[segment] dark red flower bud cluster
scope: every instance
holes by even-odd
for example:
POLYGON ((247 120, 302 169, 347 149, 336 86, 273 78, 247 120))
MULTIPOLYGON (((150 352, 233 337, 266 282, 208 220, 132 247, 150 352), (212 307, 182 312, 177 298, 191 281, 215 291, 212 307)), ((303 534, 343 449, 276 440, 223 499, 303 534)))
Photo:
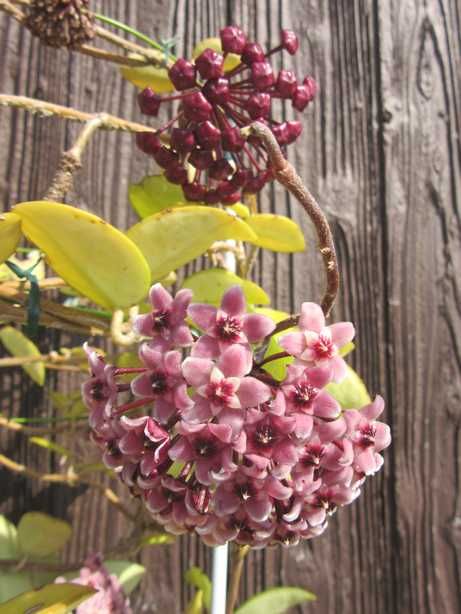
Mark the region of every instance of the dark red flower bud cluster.
POLYGON ((270 127, 280 145, 286 146, 294 142, 301 134, 302 128, 300 121, 277 121, 271 118, 271 104, 273 99, 291 100, 292 107, 302 112, 316 94, 317 84, 310 75, 300 83, 293 72, 283 69, 276 75, 268 59, 273 53, 284 50, 293 55, 298 51, 299 40, 293 31, 282 30, 280 45, 265 53, 259 44, 248 40, 244 32, 236 26, 227 26, 220 31, 222 54, 207 47, 194 61, 179 58, 169 70, 169 76, 177 92, 169 96, 161 96, 148 87, 139 94, 139 105, 144 114, 157 117, 162 103, 180 101, 177 115, 154 133, 140 133, 137 137, 137 144, 142 151, 153 156, 158 164, 165 169, 165 175, 169 181, 181 185, 187 200, 231 204, 241 199, 242 192, 257 193, 273 177, 264 144, 254 137, 246 141, 241 134, 241 130, 256 120, 264 122, 270 127), (229 53, 240 55, 241 62, 234 68, 225 73, 224 62, 229 53), (163 144, 159 137, 161 133, 169 135, 169 145, 163 144))

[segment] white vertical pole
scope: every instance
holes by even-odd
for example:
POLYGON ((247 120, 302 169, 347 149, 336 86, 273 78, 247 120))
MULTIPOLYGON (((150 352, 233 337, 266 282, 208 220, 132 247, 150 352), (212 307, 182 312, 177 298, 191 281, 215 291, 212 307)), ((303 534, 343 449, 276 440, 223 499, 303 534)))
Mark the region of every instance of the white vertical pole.
POLYGON ((227 575, 228 561, 228 551, 229 547, 227 543, 225 545, 213 547, 212 576, 212 589, 211 610, 211 614, 226 614, 227 575))

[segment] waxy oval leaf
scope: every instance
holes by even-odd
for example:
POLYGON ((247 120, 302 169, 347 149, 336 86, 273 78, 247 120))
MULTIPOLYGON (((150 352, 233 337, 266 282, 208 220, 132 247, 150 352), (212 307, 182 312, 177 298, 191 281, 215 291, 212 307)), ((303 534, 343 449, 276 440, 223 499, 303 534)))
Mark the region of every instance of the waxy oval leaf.
POLYGON ((0 515, 0 560, 11 560, 19 557, 19 553, 17 539, 17 530, 14 524, 11 523, 4 515, 0 515))
POLYGON ((71 583, 48 584, 39 589, 23 593, 0 605, 0 614, 38 613, 43 614, 65 614, 70 612, 82 602, 96 593, 94 589, 82 585, 71 583))
POLYGON ((61 520, 40 512, 28 512, 22 516, 17 528, 18 534, 18 542, 22 553, 27 556, 41 558, 57 552, 64 546, 71 536, 72 532, 72 528, 68 523, 61 520))
POLYGON ((252 597, 236 610, 234 614, 261 614, 263 611, 271 614, 282 614, 292 607, 308 601, 312 601, 316 599, 315 595, 303 589, 295 587, 278 587, 269 589, 252 597))
POLYGON ((129 197, 131 204, 141 219, 157 213, 165 209, 180 206, 185 206, 185 199, 181 187, 168 181, 163 174, 153 176, 145 176, 141 182, 129 185, 129 197))
POLYGON ((243 221, 221 209, 197 205, 165 210, 146 218, 129 229, 126 235, 139 247, 150 267, 152 280, 159 280, 170 272, 191 261, 202 254, 211 246, 214 241, 232 239, 247 241, 252 241, 257 238, 249 226, 243 221))
POLYGON ((126 595, 132 592, 138 585, 146 571, 146 568, 142 565, 124 560, 104 560, 104 565, 110 573, 116 575, 126 595))
POLYGON ((14 252, 21 238, 21 219, 14 213, 7 212, 7 213, 0 213, 0 263, 1 263, 8 259, 10 255, 14 252))
POLYGON ((245 221, 254 231, 257 236, 257 241, 250 241, 256 245, 273 251, 282 252, 296 252, 305 250, 305 240, 302 232, 298 225, 288 217, 272 214, 257 214, 249 216, 245 221))
POLYGON ((359 409, 368 404, 371 403, 371 398, 363 381, 355 371, 347 364, 347 374, 345 378, 338 383, 332 382, 327 385, 326 389, 340 404, 343 409, 359 409))
MULTIPOLYGON (((150 65, 149 66, 129 67, 121 67, 120 71, 123 77, 137 87, 141 89, 148 87, 152 88, 156 93, 160 94, 173 92, 175 89, 173 84, 168 77, 168 71, 164 68, 155 67, 150 65)), ((130 57, 137 58, 134 54, 130 57)))
MULTIPOLYGON (((25 358, 42 356, 35 344, 19 330, 10 326, 6 326, 0 329, 0 340, 10 354, 15 357, 23 357, 25 358)), ((43 386, 45 381, 45 367, 42 361, 26 363, 21 365, 24 370, 37 385, 43 386)))
POLYGON ((93 301, 109 309, 129 307, 141 301, 147 294, 150 280, 148 266, 139 249, 121 232, 97 216, 68 205, 43 201, 20 203, 15 208, 15 213, 21 218, 23 233, 44 252, 50 265, 70 286, 93 301))
POLYGON ((271 301, 265 291, 259 286, 253 282, 241 278, 232 272, 222 269, 214 268, 216 269, 209 269, 193 274, 184 281, 182 287, 187 288, 193 291, 193 302, 219 305, 223 294, 231 287, 238 284, 243 290, 247 303, 266 305, 271 301))

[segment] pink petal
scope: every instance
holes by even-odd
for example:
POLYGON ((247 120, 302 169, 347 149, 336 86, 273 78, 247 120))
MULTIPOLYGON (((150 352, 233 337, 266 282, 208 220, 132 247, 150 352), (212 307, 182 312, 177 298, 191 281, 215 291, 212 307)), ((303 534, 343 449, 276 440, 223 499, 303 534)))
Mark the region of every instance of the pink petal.
POLYGON ((286 407, 285 398, 282 392, 278 390, 274 398, 270 400, 266 403, 269 412, 275 415, 284 415, 286 407))
POLYGON ((310 384, 317 388, 323 388, 331 381, 332 371, 330 365, 325 365, 327 366, 307 368, 305 372, 310 384))
POLYGON ((351 322, 339 322, 341 323, 336 323, 329 326, 330 331, 332 340, 336 345, 340 348, 347 344, 354 338, 355 334, 355 328, 351 322))
POLYGON ((134 431, 130 431, 120 439, 118 443, 119 450, 124 454, 129 455, 137 455, 142 453, 144 449, 144 438, 142 434, 140 435, 134 431))
POLYGON ((219 440, 224 443, 230 443, 232 436, 232 429, 230 425, 226 424, 218 424, 210 423, 208 427, 210 432, 219 440))
POLYGON ((148 343, 144 343, 140 346, 139 353, 139 357, 142 362, 150 369, 155 369, 162 365, 162 352, 158 348, 154 347, 148 343))
POLYGON ((151 313, 137 316, 134 320, 134 327, 135 331, 144 336, 152 336, 153 332, 153 318, 151 313))
POLYGON ((143 430, 149 417, 145 416, 134 418, 130 418, 126 416, 122 415, 120 421, 124 429, 131 430, 136 430, 140 431, 143 430))
POLYGON ((320 421, 321 420, 316 421, 316 431, 319 438, 322 443, 330 442, 341 437, 345 434, 346 430, 346 422, 342 415, 338 417, 338 418, 332 421, 328 422, 320 421))
POLYGON ((216 319, 217 309, 211 305, 201 304, 193 304, 189 306, 189 307, 187 312, 189 316, 196 325, 203 330, 207 330, 214 324, 216 319))
POLYGON ((289 333, 280 338, 279 345, 289 354, 295 356, 301 355, 306 348, 306 341, 304 333, 300 332, 296 332, 294 333, 289 333))
POLYGON ((266 520, 269 516, 272 510, 272 504, 268 496, 263 495, 259 495, 255 497, 251 497, 245 504, 245 508, 250 518, 256 522, 261 522, 266 520))
POLYGON ((332 368, 332 377, 333 381, 338 382, 345 378, 348 373, 346 364, 343 358, 339 356, 335 356, 330 360, 330 364, 332 368))
POLYGON ((245 312, 246 308, 246 303, 244 295, 242 290, 240 286, 233 286, 223 295, 221 303, 221 309, 230 315, 235 316, 241 315, 245 312))
POLYGON ((168 455, 173 461, 177 460, 188 461, 194 459, 194 453, 190 444, 186 437, 181 436, 176 442, 170 449, 168 455))
POLYGON ((294 465, 298 459, 298 455, 296 451, 296 448, 292 441, 288 440, 285 440, 276 445, 273 452, 273 458, 276 463, 284 465, 294 465))
POLYGON ((177 409, 181 411, 182 410, 186 410, 192 407, 194 403, 187 393, 187 388, 186 384, 181 384, 175 388, 174 393, 174 403, 177 409))
POLYGON ((246 314, 243 319, 243 330, 247 337, 250 343, 255 343, 263 341, 263 339, 273 331, 275 327, 275 323, 268 317, 258 314, 246 314))
POLYGON ((243 427, 244 421, 244 412, 239 409, 226 408, 220 412, 219 417, 219 423, 228 425, 232 428, 233 438, 239 435, 243 427))
POLYGON ((374 446, 376 451, 380 451, 386 448, 390 445, 391 441, 391 434, 390 427, 386 424, 380 422, 376 422, 375 425, 376 432, 375 435, 375 444, 374 446))
POLYGON ((312 416, 302 413, 297 413, 295 417, 296 417, 296 423, 294 431, 295 436, 299 439, 304 440, 308 438, 311 435, 313 427, 313 420, 312 416))
POLYGON ((169 375, 174 376, 181 374, 181 361, 182 357, 180 352, 176 351, 168 351, 164 356, 164 365, 166 370, 169 375))
POLYGON ((362 408, 360 414, 370 420, 374 420, 381 414, 384 409, 385 404, 383 399, 381 396, 377 395, 372 403, 362 408))
POLYGON ((166 424, 169 420, 176 412, 176 407, 163 399, 159 399, 155 401, 154 410, 154 415, 157 420, 162 424, 166 424))
POLYGON ((151 289, 149 295, 150 301, 153 306, 155 310, 162 311, 168 311, 173 301, 173 300, 169 292, 159 283, 156 283, 151 289))
POLYGON ((213 461, 200 459, 196 461, 195 475, 198 481, 204 485, 208 485, 211 483, 210 476, 210 472, 213 465, 213 461))
POLYGON ((226 377, 241 377, 245 375, 250 371, 252 364, 252 353, 249 348, 239 344, 235 344, 228 347, 219 358, 218 365, 226 377))
POLYGON ((279 500, 283 500, 287 499, 291 496, 293 491, 292 488, 287 487, 283 485, 280 481, 271 476, 267 478, 266 485, 266 491, 270 496, 279 500))
POLYGON ((190 345, 193 343, 193 339, 192 334, 189 328, 186 324, 181 324, 183 325, 175 326, 171 332, 171 341, 174 346, 185 347, 190 345))
POLYGON ((184 360, 182 367, 183 375, 189 384, 194 387, 201 386, 207 383, 209 380, 210 375, 215 364, 210 360, 202 358, 189 357, 184 360))
POLYGON ((134 395, 141 397, 153 397, 152 382, 151 377, 148 373, 137 376, 131 383, 131 389, 134 395))
POLYGON ((218 341, 214 338, 208 335, 202 335, 195 343, 192 349, 192 356, 197 357, 213 359, 218 357, 220 352, 220 347, 218 341))
POLYGON ((194 400, 193 398, 194 403, 192 407, 182 412, 182 418, 189 423, 202 423, 206 421, 212 417, 211 407, 208 401, 195 395, 194 400))
POLYGON ((325 391, 321 391, 317 396, 313 402, 313 408, 315 416, 323 418, 337 418, 341 411, 341 407, 337 401, 328 393, 325 391))
POLYGON ((172 325, 176 325, 180 323, 186 316, 188 307, 193 295, 192 291, 188 289, 181 289, 176 295, 171 306, 171 319, 170 321, 172 325))
POLYGON ((256 407, 271 398, 271 390, 267 385, 253 377, 245 377, 241 379, 240 386, 237 392, 242 407, 245 408, 256 407))
POLYGON ((376 456, 372 448, 368 448, 368 449, 359 454, 355 459, 354 466, 355 470, 362 473, 366 475, 371 475, 375 473, 379 468, 376 461, 376 456))
POLYGON ((321 307, 317 304, 310 302, 306 302, 302 304, 299 322, 299 328, 303 330, 310 330, 319 333, 325 326, 325 318, 321 307))
POLYGON ((221 487, 219 487, 215 496, 215 512, 217 516, 225 516, 236 512, 240 505, 240 501, 237 495, 228 491, 221 487))

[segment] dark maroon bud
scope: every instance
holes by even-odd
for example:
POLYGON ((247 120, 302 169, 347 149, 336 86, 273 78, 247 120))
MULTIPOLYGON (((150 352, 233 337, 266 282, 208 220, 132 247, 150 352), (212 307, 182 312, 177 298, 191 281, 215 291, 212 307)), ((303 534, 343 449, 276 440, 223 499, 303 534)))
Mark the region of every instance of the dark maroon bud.
POLYGON ((210 167, 208 172, 210 177, 214 179, 221 180, 227 179, 232 173, 234 169, 230 163, 226 159, 222 158, 223 159, 216 160, 210 167))
POLYGON ((212 107, 201 92, 198 91, 184 97, 182 104, 186 118, 192 121, 196 121, 198 122, 207 120, 210 116, 212 112, 212 107))
POLYGON ((197 182, 191 183, 186 183, 182 185, 182 189, 185 196, 187 200, 196 202, 203 201, 206 193, 206 188, 202 185, 197 182))
POLYGON ((178 162, 178 154, 174 152, 170 149, 162 145, 159 150, 154 153, 154 157, 157 163, 164 168, 166 168, 178 162))
POLYGON ((311 100, 310 92, 306 85, 298 85, 292 97, 292 104, 295 109, 299 111, 303 111, 311 100))
POLYGON ((220 35, 223 52, 230 53, 234 53, 239 55, 243 52, 246 42, 246 37, 242 30, 235 26, 229 26, 220 30, 220 35))
POLYGON ((169 70, 169 77, 176 89, 180 91, 194 87, 196 83, 196 68, 192 63, 183 58, 179 58, 169 70))
POLYGON ((209 121, 204 122, 199 124, 196 130, 196 136, 197 140, 201 147, 205 149, 213 149, 220 143, 221 139, 221 132, 213 123, 209 121))
POLYGON ((152 89, 148 87, 141 91, 138 95, 138 102, 141 112, 147 115, 152 116, 157 116, 160 106, 162 99, 159 95, 155 93, 152 89))
POLYGON ((218 191, 221 195, 221 197, 220 202, 224 204, 229 204, 227 205, 233 204, 241 200, 241 195, 240 191, 236 191, 229 193, 223 193, 221 194, 220 188, 218 185, 218 191))
POLYGON ((220 78, 216 79, 212 79, 207 81, 202 90, 204 95, 211 103, 215 104, 219 104, 223 105, 229 102, 229 81, 225 78, 220 78))
POLYGON ((196 58, 195 63, 201 77, 206 80, 211 79, 215 79, 221 77, 223 73, 223 67, 224 59, 222 55, 209 48, 207 48, 196 58))
POLYGON ((279 94, 284 98, 291 98, 297 86, 297 82, 295 74, 291 71, 285 70, 281 70, 278 75, 276 84, 276 88, 279 94))
POLYGON ((203 150, 195 149, 190 155, 188 160, 196 169, 201 170, 205 170, 210 167, 214 160, 213 156, 211 151, 207 150, 203 150))
POLYGON ((271 65, 267 62, 256 62, 251 65, 252 79, 253 83, 258 90, 262 91, 267 89, 273 85, 275 81, 275 79, 271 65))
POLYGON ((302 132, 302 126, 301 122, 297 121, 286 121, 287 127, 287 143, 285 144, 290 144, 297 140, 302 132))
POLYGON ((318 91, 318 86, 316 81, 310 76, 306 76, 303 81, 303 85, 308 89, 310 97, 310 102, 315 97, 318 91))
POLYGON ((256 119, 265 118, 269 116, 270 110, 271 98, 269 94, 265 93, 256 93, 251 95, 248 99, 245 104, 245 109, 249 114, 252 119, 256 119))
POLYGON ((164 173, 169 182, 180 185, 186 183, 188 179, 187 172, 185 168, 181 165, 177 163, 169 165, 166 169, 164 173))
POLYGON ((150 155, 154 155, 161 147, 161 142, 159 138, 152 132, 137 132, 136 135, 136 143, 139 149, 145 153, 150 155))
POLYGON ((221 197, 223 197, 231 194, 236 192, 236 186, 233 185, 232 181, 221 181, 218 185, 217 190, 221 197))
POLYGON ((290 30, 282 30, 281 35, 281 46, 286 50, 292 55, 296 53, 299 47, 299 42, 298 38, 294 32, 290 30))
POLYGON ((191 130, 178 128, 174 128, 171 133, 171 145, 173 149, 180 153, 189 153, 194 149, 195 145, 195 136, 191 130))
POLYGON ((235 189, 236 188, 243 188, 248 180, 251 178, 251 174, 249 170, 245 169, 238 169, 234 174, 232 178, 231 182, 235 189))
POLYGON ((252 178, 246 183, 244 191, 248 193, 256 193, 260 191, 263 187, 268 179, 265 173, 261 172, 258 176, 252 178))
POLYGON ((220 202, 220 196, 217 190, 213 189, 209 189, 206 193, 204 199, 207 204, 216 204, 220 202))
POLYGON ((248 65, 251 65, 256 62, 264 62, 265 58, 264 51, 258 43, 247 43, 244 48, 241 57, 242 62, 248 65))
POLYGON ((282 146, 286 145, 288 141, 289 131, 287 124, 287 122, 282 122, 282 123, 272 126, 271 129, 279 145, 282 146))
POLYGON ((239 152, 243 148, 245 141, 240 132, 240 129, 237 127, 226 127, 222 132, 222 145, 224 150, 232 152, 239 152))

